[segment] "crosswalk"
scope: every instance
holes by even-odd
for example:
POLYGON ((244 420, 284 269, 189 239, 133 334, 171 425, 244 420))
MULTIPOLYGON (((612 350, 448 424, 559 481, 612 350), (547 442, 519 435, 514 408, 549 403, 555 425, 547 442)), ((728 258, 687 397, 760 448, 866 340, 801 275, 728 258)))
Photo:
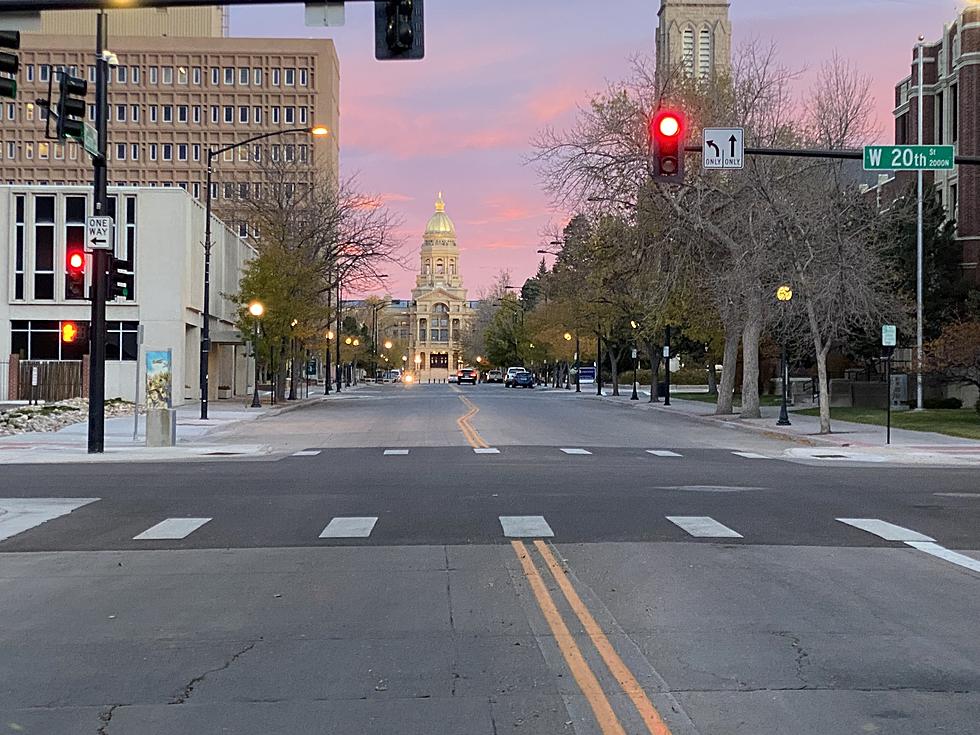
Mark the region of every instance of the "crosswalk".
MULTIPOLYGON (((685 452, 684 450, 670 449, 591 448, 577 447, 537 447, 533 449, 546 453, 553 453, 557 456, 584 457, 615 452, 618 457, 623 451, 634 452, 640 457, 644 454, 659 458, 682 458, 692 456, 693 452, 685 452)), ((478 455, 502 455, 528 449, 523 447, 466 447, 465 450, 478 455)), ((710 451, 749 460, 763 460, 774 459, 778 457, 747 451, 722 449, 710 451)), ((404 457, 423 450, 408 448, 390 448, 381 450, 383 457, 404 457)), ((315 457, 321 455, 324 449, 305 449, 291 453, 291 457, 315 457)))

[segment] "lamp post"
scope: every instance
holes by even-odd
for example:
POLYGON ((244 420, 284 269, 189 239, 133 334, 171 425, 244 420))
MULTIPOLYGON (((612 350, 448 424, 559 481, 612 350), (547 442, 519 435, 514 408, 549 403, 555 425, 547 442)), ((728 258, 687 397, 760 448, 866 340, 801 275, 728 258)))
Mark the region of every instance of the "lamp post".
POLYGON ((665 327, 665 340, 663 349, 663 353, 665 364, 665 397, 664 406, 670 406, 670 367, 671 351, 670 347, 671 329, 669 325, 665 327))
POLYGON ((209 382, 210 324, 210 271, 212 242, 211 237, 213 162, 216 157, 228 151, 265 139, 288 134, 303 133, 316 137, 322 137, 329 134, 329 129, 321 126, 284 129, 273 131, 254 136, 238 142, 217 148, 209 148, 206 153, 206 181, 205 204, 206 213, 204 247, 205 254, 203 294, 202 327, 200 345, 200 371, 201 409, 200 418, 205 421, 208 417, 209 382))
POLYGON ((420 373, 420 367, 422 359, 420 355, 416 354, 414 358, 414 361, 416 373, 416 381, 419 382, 421 378, 420 373))
MULTIPOLYGON (((637 375, 639 359, 638 354, 637 341, 634 335, 634 345, 632 349, 632 356, 634 361, 633 380, 633 386, 630 400, 634 401, 639 400, 637 388, 637 375)), ((631 320, 630 324, 634 332, 638 329, 639 325, 635 320, 631 320)))
MULTIPOLYGON (((565 390, 570 390, 570 379, 568 367, 568 363, 566 360, 565 379, 565 390)), ((578 357, 577 353, 578 349, 577 339, 576 341, 576 353, 574 357, 576 364, 576 385, 578 388, 578 384, 577 367, 578 369, 577 361, 578 357)), ((567 342, 571 342, 572 336, 570 332, 565 332, 563 335, 563 339, 567 342)))
POLYGON ((324 369, 325 383, 325 388, 324 395, 329 395, 331 391, 331 384, 332 380, 331 369, 331 342, 334 338, 334 332, 328 329, 325 335, 327 344, 325 352, 325 365, 324 369))
POLYGON ((293 319, 290 324, 290 348, 291 352, 289 365, 290 371, 290 388, 287 400, 296 400, 296 340, 293 332, 298 324, 298 319, 293 319))
POLYGON ((258 349, 259 320, 264 313, 264 305, 257 301, 253 301, 247 309, 254 319, 253 330, 253 349, 254 375, 253 396, 251 406, 253 408, 260 408, 261 404, 259 396, 259 390, 258 386, 259 380, 258 349))
MULTIPOLYGON (((788 366, 785 328, 784 324, 784 331, 781 348, 781 405, 779 417, 777 421, 777 426, 787 426, 791 425, 788 414, 787 402, 788 388, 788 366)), ((792 288, 788 285, 782 285, 777 288, 776 294, 777 300, 784 304, 789 304, 793 296, 792 288)))

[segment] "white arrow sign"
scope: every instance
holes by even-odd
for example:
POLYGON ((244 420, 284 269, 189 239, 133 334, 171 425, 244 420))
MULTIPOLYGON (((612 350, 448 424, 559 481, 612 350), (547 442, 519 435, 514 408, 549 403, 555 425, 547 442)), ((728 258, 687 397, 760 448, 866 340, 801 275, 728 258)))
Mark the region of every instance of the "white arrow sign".
POLYGON ((744 165, 744 128, 704 128, 703 133, 703 169, 742 169, 744 165))
POLYGON ((113 219, 107 216, 91 216, 87 218, 86 227, 86 250, 112 249, 113 219))

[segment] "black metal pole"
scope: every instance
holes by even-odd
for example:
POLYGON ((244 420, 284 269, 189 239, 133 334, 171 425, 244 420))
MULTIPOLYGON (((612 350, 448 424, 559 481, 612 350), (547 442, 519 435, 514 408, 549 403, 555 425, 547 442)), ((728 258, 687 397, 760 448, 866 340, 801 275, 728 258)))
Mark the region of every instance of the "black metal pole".
POLYGON ((780 413, 777 423, 778 426, 789 426, 791 423, 788 414, 787 404, 788 388, 788 365, 786 344, 784 339, 782 346, 781 355, 781 378, 782 396, 780 413))
POLYGON ((290 390, 287 400, 296 400, 296 385, 297 381, 296 370, 296 338, 291 336, 289 344, 290 344, 290 357, 287 366, 290 372, 290 390))
POLYGON ((633 387, 630 400, 634 401, 639 400, 637 389, 637 375, 639 359, 638 355, 639 353, 638 348, 634 348, 634 359, 633 382, 633 387))
POLYGON ((338 266, 337 275, 337 299, 336 340, 336 367, 337 373, 336 390, 337 394, 341 392, 342 380, 341 345, 342 323, 342 305, 341 296, 340 269, 338 266))
POLYGON ((576 393, 581 393, 580 372, 580 348, 579 335, 576 331, 575 365, 576 369, 576 382, 575 389, 576 393))
POLYGON ((597 323, 596 337, 597 336, 596 366, 595 373, 595 377, 597 388, 597 396, 602 396, 602 385, 601 374, 602 366, 601 345, 602 341, 601 336, 601 332, 597 323))
POLYGON ((670 376, 671 372, 670 367, 670 341, 671 331, 668 325, 665 329, 665 343, 664 350, 665 372, 665 397, 664 406, 670 406, 670 376))
POLYGON ((208 419, 209 383, 210 322, 210 275, 212 236, 211 226, 212 208, 212 198, 211 194, 213 171, 213 155, 210 148, 207 152, 206 192, 206 213, 204 255, 204 282, 201 339, 200 346, 200 365, 199 369, 201 398, 200 418, 204 420, 208 419))
POLYGON ((886 359, 886 414, 886 444, 890 445, 891 427, 891 369, 891 356, 889 355, 886 359))
MULTIPOLYGON (((92 295, 89 368, 88 453, 104 453, 105 385, 106 317, 106 305, 108 278, 109 252, 103 249, 96 249, 93 253, 92 295)), ((96 217, 108 215, 107 173, 107 137, 108 115, 107 89, 108 81, 108 62, 102 57, 106 44, 106 15, 101 11, 97 17, 96 64, 96 125, 99 154, 94 157, 94 205, 96 217)))
POLYGON ((253 396, 251 406, 253 408, 259 408, 261 405, 259 394, 259 372, 258 349, 258 339, 259 329, 258 318, 255 317, 253 328, 253 347, 252 347, 254 367, 254 375, 253 396))

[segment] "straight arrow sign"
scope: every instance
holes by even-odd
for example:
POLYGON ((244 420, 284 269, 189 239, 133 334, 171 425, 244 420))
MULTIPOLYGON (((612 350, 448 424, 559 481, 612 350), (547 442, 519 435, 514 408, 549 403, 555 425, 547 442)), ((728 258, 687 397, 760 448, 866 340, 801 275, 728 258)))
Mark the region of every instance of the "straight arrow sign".
POLYGON ((704 169, 742 169, 744 165, 744 128, 705 128, 703 132, 702 163, 704 169), (730 144, 723 151, 716 141, 726 142, 730 144))

